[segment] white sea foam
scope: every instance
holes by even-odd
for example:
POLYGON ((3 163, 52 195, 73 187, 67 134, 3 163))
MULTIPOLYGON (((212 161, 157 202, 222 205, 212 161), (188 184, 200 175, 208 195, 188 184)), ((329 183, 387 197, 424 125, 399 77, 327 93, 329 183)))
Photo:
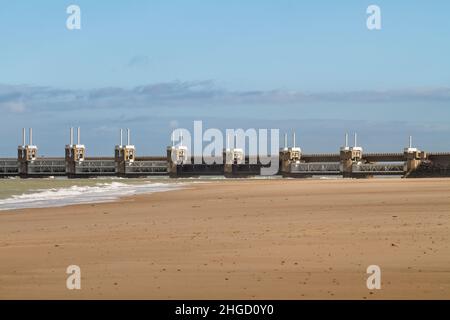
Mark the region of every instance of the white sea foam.
POLYGON ((113 182, 109 183, 98 183, 93 186, 79 186, 75 185, 70 187, 53 189, 43 189, 30 193, 19 195, 14 195, 9 198, 0 200, 0 210, 6 210, 27 208, 48 207, 62 206, 75 204, 107 202, 113 201, 121 197, 139 194, 169 191, 182 187, 181 183, 156 183, 134 184, 129 184, 118 182, 113 182))

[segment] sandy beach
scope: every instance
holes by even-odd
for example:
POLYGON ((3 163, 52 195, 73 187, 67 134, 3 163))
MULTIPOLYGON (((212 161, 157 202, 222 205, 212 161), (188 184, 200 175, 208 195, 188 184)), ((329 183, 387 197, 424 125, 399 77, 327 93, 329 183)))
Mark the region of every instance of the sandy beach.
POLYGON ((186 189, 124 198, 113 203, 89 204, 51 208, 29 209, 0 212, 0 299, 299 299, 450 299, 450 179, 295 180, 275 180, 235 180, 188 184, 186 189), (382 274, 382 290, 368 290, 366 286, 366 267, 379 264, 382 274), (81 290, 67 290, 66 285, 68 265, 80 265, 82 275, 81 290))

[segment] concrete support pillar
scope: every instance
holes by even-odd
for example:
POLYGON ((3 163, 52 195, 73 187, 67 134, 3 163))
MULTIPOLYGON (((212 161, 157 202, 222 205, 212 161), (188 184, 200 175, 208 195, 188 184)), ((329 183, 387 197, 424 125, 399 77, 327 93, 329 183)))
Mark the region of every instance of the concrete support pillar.
POLYGON ((76 175, 76 170, 77 164, 78 164, 84 161, 85 157, 85 149, 84 145, 66 145, 65 152, 66 173, 67 173, 69 177, 72 176, 76 175))
POLYGON ((120 129, 120 133, 119 138, 120 136, 119 144, 115 146, 115 155, 116 173, 120 176, 125 176, 127 173, 127 166, 131 165, 135 160, 135 146, 131 144, 130 129, 127 129, 127 144, 123 146, 123 129, 120 129))
POLYGON ((233 174, 233 168, 234 160, 233 153, 232 149, 224 149, 223 153, 224 169, 224 176, 227 177, 231 177, 233 174))
POLYGON ((408 147, 404 149, 404 154, 406 159, 405 164, 405 177, 409 176, 412 173, 418 169, 423 160, 426 160, 427 156, 425 152, 421 151, 416 148, 413 147, 412 142, 412 136, 410 136, 409 139, 409 145, 408 147))
POLYGON ((362 161, 362 148, 360 147, 342 147, 340 151, 340 164, 341 170, 343 177, 353 177, 353 166, 356 165, 362 161))
POLYGON ((235 176, 236 172, 236 166, 240 165, 245 164, 245 157, 244 152, 242 149, 238 148, 234 148, 230 149, 225 149, 223 153, 224 161, 224 176, 228 177, 232 177, 235 176))
POLYGON ((291 166, 290 154, 288 150, 287 149, 283 149, 279 151, 280 166, 279 164, 281 176, 282 175, 285 176, 289 174, 290 172, 290 164, 291 166))
POLYGON ((291 172, 291 166, 293 163, 297 163, 301 161, 302 152, 300 147, 293 147, 291 148, 285 148, 281 150, 280 150, 279 154, 280 162, 280 173, 284 176, 289 176, 291 172))
POLYGON ((175 147, 171 146, 167 147, 167 164, 168 162, 167 168, 167 172, 168 172, 170 177, 176 177, 177 175, 177 163, 175 160, 175 147))
POLYGON ((65 157, 66 173, 68 174, 69 178, 70 176, 75 174, 75 161, 74 161, 72 145, 66 145, 65 150, 65 157))
POLYGON ((27 158, 26 154, 26 150, 24 146, 19 146, 18 149, 18 172, 20 176, 24 176, 27 174, 28 170, 28 161, 25 159, 27 158))
POLYGON ((340 153, 340 166, 342 174, 344 178, 353 176, 352 175, 352 169, 353 163, 352 156, 352 152, 350 148, 341 148, 340 153))
POLYGON ((116 146, 115 151, 115 155, 116 173, 121 176, 125 176, 127 173, 127 166, 129 166, 134 162, 135 158, 135 150, 134 146, 116 146))
POLYGON ((406 164, 407 170, 405 171, 410 172, 415 171, 419 166, 422 160, 413 158, 411 159, 407 159, 406 164))
POLYGON ((32 139, 32 128, 29 129, 29 144, 26 144, 26 133, 25 128, 23 128, 22 135, 22 145, 18 146, 18 154, 17 158, 18 162, 18 171, 20 176, 24 177, 28 175, 28 165, 36 160, 37 156, 37 147, 32 144, 33 140, 32 139))
POLYGON ((119 145, 118 144, 115 148, 115 169, 116 173, 120 176, 124 176, 125 174, 126 169, 125 168, 125 164, 124 151, 123 146, 119 145))
POLYGON ((77 130, 77 144, 73 144, 73 127, 70 130, 70 144, 65 146, 65 154, 66 172, 69 177, 73 177, 77 174, 76 170, 77 164, 83 162, 85 158, 85 146, 81 144, 81 135, 80 137, 81 131, 79 127, 77 130))
POLYGON ((178 167, 184 165, 182 164, 187 164, 191 163, 191 160, 187 158, 189 158, 188 154, 188 150, 186 146, 179 146, 177 147, 173 146, 169 146, 171 147, 167 147, 167 159, 168 167, 167 169, 170 177, 176 177, 178 174, 178 167))
POLYGON ((414 148, 409 148, 404 150, 406 151, 404 152, 406 160, 405 165, 405 169, 406 175, 408 175, 418 169, 423 160, 426 160, 426 153, 418 150, 414 148))

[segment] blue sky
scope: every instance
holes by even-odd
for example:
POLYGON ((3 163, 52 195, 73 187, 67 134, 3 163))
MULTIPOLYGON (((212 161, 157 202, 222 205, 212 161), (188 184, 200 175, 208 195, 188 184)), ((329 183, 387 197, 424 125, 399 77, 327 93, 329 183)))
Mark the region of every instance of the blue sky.
POLYGON ((61 155, 67 139, 69 125, 81 126, 89 154, 111 154, 120 127, 130 127, 139 153, 163 154, 174 126, 192 127, 192 120, 204 120, 204 127, 235 128, 279 128, 283 131, 295 129, 305 152, 332 152, 338 149, 345 131, 358 131, 362 145, 369 151, 394 151, 403 148, 410 133, 421 148, 433 151, 450 149, 450 1, 297 1, 233 1, 22 1, 0 1, 0 136, 0 155, 13 155, 20 140, 20 127, 33 125, 40 154, 61 155), (366 7, 372 3, 381 7, 382 31, 369 31, 366 27, 366 7), (81 30, 66 30, 66 7, 75 3, 81 7, 81 30))

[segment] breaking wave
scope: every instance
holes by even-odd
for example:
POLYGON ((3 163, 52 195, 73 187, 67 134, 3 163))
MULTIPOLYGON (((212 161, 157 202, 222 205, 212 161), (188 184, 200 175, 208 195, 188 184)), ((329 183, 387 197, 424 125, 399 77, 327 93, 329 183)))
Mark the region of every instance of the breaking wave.
POLYGON ((14 195, 6 199, 0 199, 0 210, 7 210, 27 208, 48 207, 52 207, 88 203, 111 202, 121 197, 147 193, 162 192, 168 191, 180 188, 181 184, 177 183, 156 183, 134 184, 129 184, 118 182, 112 182, 110 183, 99 183, 92 186, 79 186, 75 185, 70 187, 45 189, 36 190, 35 192, 18 195, 14 195))

